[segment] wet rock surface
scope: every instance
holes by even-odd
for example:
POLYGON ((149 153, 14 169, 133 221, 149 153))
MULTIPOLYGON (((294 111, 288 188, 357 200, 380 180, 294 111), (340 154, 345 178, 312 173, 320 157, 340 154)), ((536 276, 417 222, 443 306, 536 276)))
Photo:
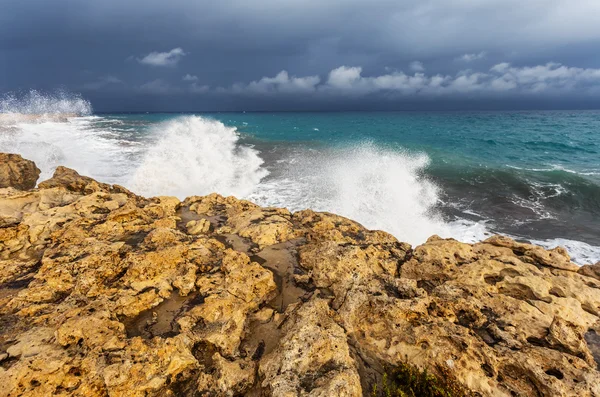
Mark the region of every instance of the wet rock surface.
POLYGON ((480 396, 600 396, 600 280, 596 265, 578 269, 561 248, 549 251, 498 236, 473 245, 434 237, 414 248, 383 232, 367 230, 356 222, 332 214, 258 207, 254 203, 214 194, 181 201, 172 197, 141 198, 119 186, 105 185, 60 166, 53 178, 32 191, 0 188, 0 395, 5 396, 297 396, 367 396, 381 379, 385 367, 407 362, 435 373, 440 368, 450 371, 463 386, 480 396))

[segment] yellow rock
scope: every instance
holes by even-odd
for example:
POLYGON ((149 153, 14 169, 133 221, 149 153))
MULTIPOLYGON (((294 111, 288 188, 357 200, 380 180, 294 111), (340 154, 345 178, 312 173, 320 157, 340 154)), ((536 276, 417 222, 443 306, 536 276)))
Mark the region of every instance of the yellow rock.
POLYGON ((458 382, 478 395, 600 396, 600 265, 575 266, 564 249, 547 250, 499 236, 471 245, 433 235, 426 243, 414 248, 381 231, 370 231, 353 221, 333 214, 260 207, 247 201, 215 194, 180 201, 173 197, 142 198, 119 186, 100 183, 61 166, 52 178, 29 191, 0 187, 0 396, 181 396, 194 395, 363 396, 381 379, 382 368, 407 361, 436 374, 442 367, 449 370, 458 382))
POLYGON ((206 219, 203 219, 199 220, 193 220, 187 223, 186 226, 189 235, 194 235, 207 234, 209 231, 211 226, 210 222, 206 219))

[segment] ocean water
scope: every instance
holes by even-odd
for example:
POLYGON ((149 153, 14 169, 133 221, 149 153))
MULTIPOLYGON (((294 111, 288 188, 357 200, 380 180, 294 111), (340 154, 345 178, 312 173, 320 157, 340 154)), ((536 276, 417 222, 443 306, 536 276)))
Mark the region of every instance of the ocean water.
POLYGON ((104 182, 120 184, 142 195, 174 195, 181 198, 215 192, 252 200, 262 205, 286 207, 293 211, 307 208, 338 213, 356 220, 369 228, 385 230, 412 244, 423 243, 432 233, 468 242, 481 240, 494 233, 500 233, 548 247, 565 246, 577 264, 600 262, 600 111, 492 112, 207 113, 201 114, 94 114, 90 104, 78 97, 47 97, 34 95, 35 99, 3 101, 0 105, 0 151, 15 152, 35 161, 42 170, 41 180, 49 178, 57 165, 64 165, 104 182))

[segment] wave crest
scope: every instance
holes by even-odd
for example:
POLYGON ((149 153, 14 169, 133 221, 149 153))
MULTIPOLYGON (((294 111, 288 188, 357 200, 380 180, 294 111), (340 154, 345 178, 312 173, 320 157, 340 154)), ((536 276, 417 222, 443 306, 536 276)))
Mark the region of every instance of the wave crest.
MULTIPOLYGON (((350 148, 329 150, 324 152, 299 151, 289 156, 273 170, 273 174, 280 174, 261 183, 261 190, 248 198, 266 206, 284 206, 293 211, 309 208, 318 211, 333 212, 360 222, 367 228, 385 230, 401 240, 414 244, 422 243, 433 234, 448 236, 453 234, 451 228, 436 209, 440 193, 439 188, 424 175, 430 160, 426 154, 413 154, 379 148, 370 143, 364 143, 350 148)), ((471 225, 459 225, 461 237, 466 237, 476 232, 469 230, 471 225)))
POLYGON ((186 116, 162 123, 153 128, 158 136, 156 141, 147 151, 140 165, 135 171, 128 185, 136 192, 145 195, 172 195, 182 198, 188 195, 205 195, 215 192, 225 195, 244 197, 251 193, 268 173, 262 166, 263 161, 253 148, 239 145, 239 137, 234 127, 226 127, 223 123, 195 116, 186 116))

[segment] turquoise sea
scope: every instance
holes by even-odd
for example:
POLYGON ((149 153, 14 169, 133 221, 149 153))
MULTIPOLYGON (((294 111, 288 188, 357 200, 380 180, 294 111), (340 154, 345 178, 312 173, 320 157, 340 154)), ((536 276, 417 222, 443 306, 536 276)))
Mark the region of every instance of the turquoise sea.
POLYGON ((492 233, 501 233, 547 246, 565 245, 578 264, 600 261, 600 111, 529 111, 525 112, 408 112, 129 114, 90 114, 59 121, 50 119, 14 123, 0 133, 0 150, 17 152, 35 161, 43 171, 43 177, 49 177, 56 165, 66 165, 105 182, 122 184, 140 194, 185 196, 215 192, 251 199, 263 205, 285 206, 294 211, 306 208, 335 212, 357 220, 370 228, 386 230, 402 240, 418 245, 433 233, 469 242, 481 239, 492 233))

